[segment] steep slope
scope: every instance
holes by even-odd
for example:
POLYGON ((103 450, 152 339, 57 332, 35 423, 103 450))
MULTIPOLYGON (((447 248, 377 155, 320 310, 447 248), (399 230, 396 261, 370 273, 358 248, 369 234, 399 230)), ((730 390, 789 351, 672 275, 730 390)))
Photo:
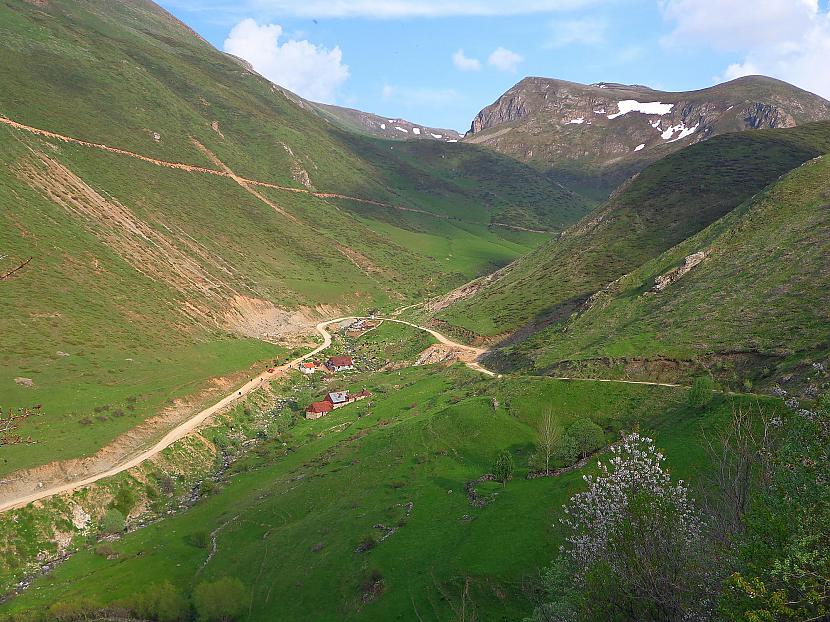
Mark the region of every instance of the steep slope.
POLYGON ((785 128, 812 121, 830 119, 830 102, 784 82, 761 76, 749 76, 697 91, 674 93, 658 91, 646 87, 603 83, 591 86, 543 78, 525 78, 477 115, 466 137, 466 141, 483 145, 534 164, 576 190, 595 197, 606 195, 630 175, 672 152, 720 134, 748 129, 785 128))
POLYGON ((592 295, 608 284, 710 225, 782 175, 808 160, 830 151, 830 123, 815 123, 792 129, 737 133, 720 136, 673 154, 650 166, 624 187, 601 208, 567 230, 562 235, 498 272, 466 286, 460 291, 431 305, 437 321, 449 324, 472 338, 514 335, 514 340, 525 336, 546 325, 564 321, 592 295))
POLYGON ((284 92, 215 49, 150 1, 53 0, 0 4, 0 272, 32 257, 25 269, 0 282, 0 390, 6 407, 42 404, 47 414, 20 430, 39 444, 6 448, 0 472, 90 452, 167 406, 165 424, 197 405, 181 400, 205 388, 227 388, 251 364, 284 356, 285 348, 300 345, 318 317, 374 305, 391 309, 497 268, 536 246, 546 236, 495 225, 518 213, 533 229, 558 229, 584 214, 585 204, 529 167, 477 148, 458 144, 385 141, 344 131, 294 103, 284 92), (481 166, 509 170, 516 181, 501 187, 480 185, 481 166), (254 339, 265 338, 286 347, 272 347, 254 339))
POLYGON ((545 330, 521 345, 520 352, 541 370, 587 373, 600 367, 631 376, 659 373, 684 378, 707 368, 736 387, 744 386, 745 381, 766 384, 786 377, 813 376, 811 363, 826 364, 830 348, 830 156, 823 156, 804 164, 720 220, 608 286, 567 323, 545 330))

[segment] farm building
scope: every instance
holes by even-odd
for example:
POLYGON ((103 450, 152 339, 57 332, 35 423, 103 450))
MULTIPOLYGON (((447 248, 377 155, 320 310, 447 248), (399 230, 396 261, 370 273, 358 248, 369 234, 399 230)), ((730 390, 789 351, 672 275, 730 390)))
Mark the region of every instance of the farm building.
POLYGON ((315 402, 308 406, 306 410, 306 419, 318 419, 327 413, 334 409, 334 405, 328 401, 322 401, 320 402, 315 402))
POLYGON ((318 366, 315 362, 309 361, 304 361, 299 363, 298 368, 301 372, 308 375, 313 374, 316 370, 318 366))
POLYGON ((354 369, 354 365, 352 357, 348 356, 332 356, 327 360, 325 364, 328 369, 334 372, 345 371, 354 369))
POLYGON ((317 419, 333 410, 371 396, 371 392, 364 389, 359 392, 351 395, 347 390, 328 393, 323 401, 311 403, 305 411, 307 419, 317 419))

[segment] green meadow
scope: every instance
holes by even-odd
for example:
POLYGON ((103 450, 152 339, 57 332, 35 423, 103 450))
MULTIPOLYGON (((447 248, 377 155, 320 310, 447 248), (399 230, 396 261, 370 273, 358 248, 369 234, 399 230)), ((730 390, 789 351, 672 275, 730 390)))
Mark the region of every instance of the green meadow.
MULTIPOLYGON (((186 594, 198 583, 228 576, 240 578, 251 596, 246 620, 301 619, 334 620, 455 620, 462 609, 488 620, 516 620, 530 613, 534 573, 552 560, 561 538, 557 520, 562 502, 582 485, 580 471, 554 478, 524 479, 539 417, 548 408, 564 426, 579 417, 589 417, 604 428, 608 442, 636 427, 655 436, 675 476, 697 482, 708 467, 700 439, 701 431, 718 425, 743 398, 718 396, 704 411, 689 408, 685 390, 661 387, 514 377, 488 380, 459 365, 445 370, 427 366, 379 374, 351 376, 350 387, 369 387, 374 397, 338 410, 314 422, 296 418, 306 393, 294 393, 298 402, 273 415, 293 422, 233 465, 216 492, 183 513, 134 532, 113 543, 117 558, 107 559, 88 549, 82 550, 1 609, 7 613, 84 599, 101 605, 129 599, 168 579, 186 594), (485 508, 472 507, 463 486, 489 471, 495 455, 505 448, 513 454, 518 470, 505 487, 493 482, 476 485, 476 493, 489 499, 485 508), (215 555, 206 544, 210 534, 216 537, 215 555), (366 590, 380 579, 383 589, 366 590)), ((294 379, 276 389, 289 395, 294 379)))

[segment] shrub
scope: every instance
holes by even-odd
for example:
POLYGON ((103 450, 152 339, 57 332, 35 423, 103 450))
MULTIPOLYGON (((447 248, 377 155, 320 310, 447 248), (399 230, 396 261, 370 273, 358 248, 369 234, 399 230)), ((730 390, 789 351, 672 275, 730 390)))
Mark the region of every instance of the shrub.
POLYGON ((689 391, 688 398, 690 405, 695 408, 702 408, 710 403, 713 397, 714 383, 711 377, 707 376, 702 376, 695 379, 689 391))
POLYGON ((605 445, 605 436, 601 427, 592 421, 586 418, 579 418, 567 429, 567 436, 570 438, 577 453, 582 458, 584 458, 605 445))
POLYGON ((159 622, 177 622, 189 619, 190 607, 186 598, 178 588, 168 581, 166 581, 160 585, 153 586, 150 590, 142 595, 136 608, 136 612, 143 617, 150 618, 159 622))
POLYGON ((240 579, 225 577, 216 581, 210 582, 202 582, 195 587, 193 594, 193 602, 200 622, 228 622, 239 619, 245 608, 246 596, 246 590, 240 579))
POLYGON ((125 516, 127 516, 136 504, 137 497, 134 491, 127 485, 122 485, 118 490, 111 504, 111 507, 117 509, 125 516))
POLYGON ((186 535, 184 539, 186 543, 197 548, 207 548, 210 541, 210 537, 209 532, 202 530, 186 535))
POLYGON ((125 518, 122 512, 115 508, 110 508, 104 515, 101 521, 101 529, 104 533, 113 534, 123 532, 125 528, 125 518))

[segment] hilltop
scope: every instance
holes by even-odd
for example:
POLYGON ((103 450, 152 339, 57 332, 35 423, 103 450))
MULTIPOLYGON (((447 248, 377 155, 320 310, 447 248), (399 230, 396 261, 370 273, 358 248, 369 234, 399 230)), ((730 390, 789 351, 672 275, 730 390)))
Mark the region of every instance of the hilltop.
POLYGON ((724 133, 753 129, 785 128, 830 118, 830 101, 781 81, 762 76, 748 76, 697 91, 677 92, 658 91, 645 86, 604 83, 589 85, 537 77, 524 78, 475 117, 465 140, 515 157, 548 172, 553 178, 586 195, 601 199, 627 178, 663 157, 687 146, 724 133))

